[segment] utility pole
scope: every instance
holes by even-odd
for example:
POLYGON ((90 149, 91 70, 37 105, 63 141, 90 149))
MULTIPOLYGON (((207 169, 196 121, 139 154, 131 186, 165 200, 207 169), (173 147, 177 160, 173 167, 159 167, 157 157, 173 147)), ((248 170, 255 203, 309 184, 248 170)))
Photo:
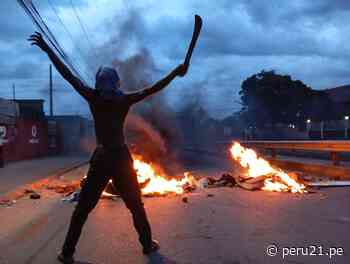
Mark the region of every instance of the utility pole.
POLYGON ((50 99, 49 97, 50 105, 50 115, 52 118, 53 114, 53 91, 52 74, 52 66, 50 63, 49 70, 50 74, 49 75, 50 79, 49 82, 49 93, 50 99))
MULTIPOLYGON (((16 87, 14 82, 12 86, 13 100, 14 117, 14 124, 15 122, 14 131, 14 140, 17 141, 18 129, 17 122, 18 116, 20 112, 19 107, 15 101, 16 99, 16 87)), ((1 156, 0 158, 1 160, 1 156)), ((0 166, 1 168, 1 164, 0 166)))
POLYGON ((15 85, 13 82, 12 88, 13 100, 17 99, 16 98, 16 91, 15 88, 16 90, 15 85))

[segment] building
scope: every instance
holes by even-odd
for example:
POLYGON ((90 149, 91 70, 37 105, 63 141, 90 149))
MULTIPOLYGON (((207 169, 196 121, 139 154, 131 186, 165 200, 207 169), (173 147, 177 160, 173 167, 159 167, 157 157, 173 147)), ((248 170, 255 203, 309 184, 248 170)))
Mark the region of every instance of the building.
POLYGON ((63 155, 81 153, 90 153, 96 145, 95 141, 94 126, 93 121, 77 115, 66 115, 47 117, 44 111, 44 100, 29 99, 21 100, 12 100, 0 99, 0 167, 2 162, 14 161, 26 159, 30 159, 50 155, 63 155))
POLYGON ((17 103, 12 100, 7 100, 0 98, 0 124, 14 125, 16 117, 19 115, 19 107, 17 103))
POLYGON ((84 153, 88 153, 92 151, 96 144, 95 140, 94 127, 93 121, 82 117, 77 115, 59 115, 50 117, 52 116, 47 117, 48 123, 49 147, 49 152, 52 154, 67 154, 84 153))
POLYGON ((2 159, 6 162, 27 159, 44 156, 48 154, 48 145, 47 124, 43 109, 44 100, 12 100, 0 99, 0 134, 2 153, 2 159))
POLYGON ((349 126, 350 104, 350 85, 346 85, 337 87, 323 90, 318 92, 323 93, 323 99, 318 97, 317 103, 317 107, 313 107, 323 114, 317 114, 318 118, 315 119, 310 116, 310 121, 308 125, 309 137, 313 139, 349 139, 349 126))
POLYGON ((350 115, 350 85, 343 85, 345 86, 341 86, 324 90, 324 92, 328 95, 329 99, 333 102, 333 106, 336 112, 339 117, 338 119, 342 118, 343 116, 350 115))
POLYGON ((18 105, 19 115, 22 119, 31 120, 41 120, 45 119, 44 106, 44 100, 38 99, 22 99, 20 100, 16 99, 15 101, 18 105))

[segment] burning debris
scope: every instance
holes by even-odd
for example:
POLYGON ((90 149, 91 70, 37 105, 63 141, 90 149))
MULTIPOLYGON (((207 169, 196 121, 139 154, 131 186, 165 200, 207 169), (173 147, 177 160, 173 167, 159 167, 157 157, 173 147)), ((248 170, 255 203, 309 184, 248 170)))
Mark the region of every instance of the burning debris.
POLYGON ((76 191, 74 192, 73 192, 67 195, 61 200, 64 202, 71 202, 69 203, 77 202, 79 199, 80 195, 80 191, 76 191))
POLYGON ((15 204, 16 204, 16 200, 14 200, 3 198, 4 199, 0 199, 0 207, 10 207, 15 204))
POLYGON ((39 199, 41 198, 41 195, 35 192, 34 192, 30 194, 29 198, 32 199, 36 199, 34 200, 39 199))
POLYGON ((296 174, 291 173, 287 173, 278 168, 274 168, 270 165, 268 161, 258 156, 254 150, 241 146, 238 142, 234 142, 230 150, 233 159, 239 163, 241 167, 245 168, 245 173, 241 176, 236 178, 237 184, 242 187, 250 190, 259 189, 269 191, 283 192, 302 193, 307 193, 306 186, 302 183, 301 183, 296 174))
MULTIPOLYGON (((173 178, 170 179, 167 175, 156 171, 155 167, 150 164, 145 162, 138 158, 134 160, 134 168, 137 174, 139 185, 143 195, 148 197, 155 196, 162 196, 170 194, 182 194, 185 192, 191 191, 195 189, 197 185, 197 180, 189 173, 185 171, 184 176, 179 179, 173 178)), ((119 196, 118 188, 113 183, 111 179, 102 194, 102 198, 113 198, 119 196)), ((81 182, 81 187, 85 183, 86 175, 81 182)))
POLYGON ((186 172, 184 173, 184 177, 180 179, 174 179, 176 178, 169 179, 164 175, 157 174, 152 166, 140 160, 136 159, 134 162, 134 167, 136 171, 139 183, 141 184, 146 183, 142 190, 142 195, 163 195, 169 193, 181 194, 185 192, 187 188, 195 185, 195 180, 193 176, 186 172))
POLYGON ((234 187, 236 184, 237 183, 235 178, 230 174, 229 173, 225 173, 218 179, 210 177, 205 178, 207 181, 207 188, 224 187, 234 187))
MULTIPOLYGON (((272 167, 267 161, 257 155, 255 151, 242 147, 239 143, 235 142, 230 149, 233 159, 239 162, 244 171, 241 175, 225 173, 219 178, 207 177, 196 180, 193 176, 186 172, 182 178, 170 178, 165 174, 156 170, 156 166, 145 162, 140 157, 134 158, 134 168, 137 174, 139 184, 144 196, 162 196, 170 194, 181 194, 192 191, 198 188, 202 189, 220 187, 231 187, 238 186, 248 190, 261 190, 281 192, 303 193, 307 193, 306 186, 301 181, 295 173, 287 173, 277 168, 272 167)), ((115 197, 118 193, 117 189, 113 184, 111 180, 103 193, 103 197, 115 197)))

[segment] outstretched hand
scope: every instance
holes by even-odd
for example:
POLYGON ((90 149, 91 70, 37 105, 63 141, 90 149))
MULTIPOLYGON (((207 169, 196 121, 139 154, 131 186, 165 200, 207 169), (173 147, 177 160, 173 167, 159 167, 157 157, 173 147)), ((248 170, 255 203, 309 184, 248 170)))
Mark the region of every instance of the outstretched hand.
POLYGON ((31 45, 35 45, 42 49, 44 51, 48 51, 49 49, 49 47, 45 40, 43 38, 41 33, 37 32, 34 33, 36 34, 32 34, 28 39, 29 42, 31 42, 31 45))
POLYGON ((181 64, 179 65, 175 68, 175 72, 178 76, 182 77, 186 75, 188 68, 185 64, 181 64))

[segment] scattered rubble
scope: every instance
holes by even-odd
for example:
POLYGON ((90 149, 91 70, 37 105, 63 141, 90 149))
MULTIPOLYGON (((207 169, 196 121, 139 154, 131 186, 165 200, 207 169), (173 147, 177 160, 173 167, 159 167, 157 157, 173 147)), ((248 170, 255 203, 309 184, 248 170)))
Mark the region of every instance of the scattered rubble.
POLYGON ((253 149, 245 148, 238 142, 234 142, 230 150, 232 158, 238 166, 239 163, 240 168, 244 170, 244 173, 235 177, 238 185, 243 188, 250 190, 260 189, 266 191, 301 193, 307 193, 306 185, 298 178, 296 174, 288 173, 277 167, 271 166, 269 162, 258 155, 253 149), (251 178, 256 178, 260 180, 252 182, 247 182, 251 178))
POLYGON ((9 207, 15 204, 16 202, 16 200, 5 199, 1 199, 0 202, 0 206, 5 207, 9 207))
POLYGON ((210 177, 206 178, 208 179, 208 186, 209 188, 218 187, 225 187, 223 186, 230 187, 234 187, 237 183, 236 184, 236 180, 231 174, 227 173, 225 173, 218 179, 217 179, 210 177))
POLYGON ((77 202, 79 200, 80 192, 81 191, 76 191, 71 193, 70 193, 63 198, 62 201, 67 202, 74 203, 72 202, 77 202))
POLYGON ((238 186, 244 189, 253 191, 254 190, 259 190, 264 187, 265 183, 265 179, 270 176, 261 176, 254 178, 248 178, 240 177, 238 174, 236 177, 235 175, 236 182, 238 186))
MULTIPOLYGON (((231 173, 227 172, 223 173, 220 177, 187 177, 187 181, 182 185, 183 193, 189 193, 209 188, 228 187, 239 187, 251 191, 264 189, 267 179, 272 182, 276 182, 281 181, 275 173, 269 173, 255 177, 249 177, 242 171, 238 169, 231 173)), ((71 203, 79 201, 80 190, 86 181, 85 177, 81 180, 68 180, 63 178, 59 179, 47 179, 31 184, 25 186, 14 196, 4 197, 0 202, 0 206, 13 206, 19 198, 27 196, 31 199, 40 199, 47 196, 50 192, 44 192, 47 190, 64 195, 61 201, 71 203)), ((307 192, 312 193, 319 188, 327 187, 350 186, 350 181, 336 181, 299 173, 288 172, 288 176, 293 180, 297 181, 307 187, 307 192)), ((111 180, 108 184, 101 197, 103 199, 119 200, 120 196, 117 188, 111 180)), ((164 192, 166 193, 149 192, 151 193, 143 193, 143 197, 153 197, 176 196, 180 193, 164 192)), ((139 184, 141 189, 145 188, 151 183, 151 179, 147 179, 139 184)), ((181 202, 188 203, 188 197, 184 196, 181 202)), ((214 197, 213 193, 207 193, 205 197, 214 197)), ((282 189, 282 191, 291 191, 287 190, 282 189)))
POLYGON ((30 194, 35 193, 35 191, 31 189, 25 189, 24 192, 24 194, 30 194))
POLYGON ((35 192, 34 192, 30 194, 29 198, 32 199, 40 199, 41 197, 41 195, 35 192))
POLYGON ((61 194, 70 193, 76 191, 79 186, 78 184, 74 183, 50 183, 52 184, 48 184, 46 187, 47 190, 52 190, 56 192, 57 193, 61 194))
POLYGON ((198 180, 197 184, 198 188, 203 189, 208 188, 209 184, 209 179, 207 178, 200 178, 202 179, 198 180))

